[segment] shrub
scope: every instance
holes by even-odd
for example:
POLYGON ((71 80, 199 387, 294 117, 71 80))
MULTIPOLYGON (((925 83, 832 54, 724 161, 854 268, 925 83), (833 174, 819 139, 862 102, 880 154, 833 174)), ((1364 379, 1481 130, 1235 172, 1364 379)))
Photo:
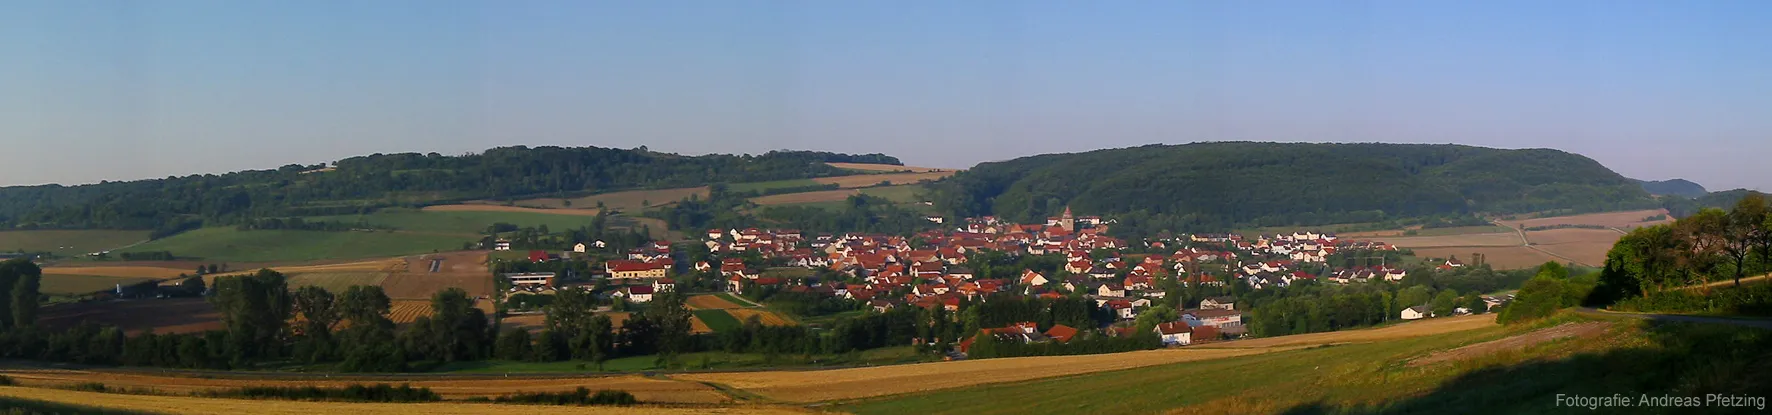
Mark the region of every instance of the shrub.
POLYGON ((299 400, 312 401, 375 402, 428 402, 441 400, 440 396, 427 388, 413 388, 406 384, 395 387, 385 384, 369 386, 356 384, 340 388, 323 388, 310 386, 300 387, 251 387, 222 391, 213 391, 203 394, 208 397, 227 398, 299 400))
POLYGON ((632 405, 638 402, 629 392, 617 390, 599 390, 594 395, 586 388, 580 387, 570 392, 547 392, 525 393, 501 396, 493 400, 497 403, 545 405, 632 405))

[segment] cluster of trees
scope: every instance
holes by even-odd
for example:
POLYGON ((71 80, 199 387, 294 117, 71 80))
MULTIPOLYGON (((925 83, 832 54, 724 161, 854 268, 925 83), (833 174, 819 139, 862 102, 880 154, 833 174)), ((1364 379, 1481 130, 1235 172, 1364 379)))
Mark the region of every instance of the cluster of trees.
POLYGON ((125 261, 171 261, 177 258, 169 251, 149 251, 147 252, 124 252, 119 254, 120 258, 125 261))
POLYGON ((1107 335, 1096 330, 1084 330, 1067 342, 1052 341, 1031 343, 1024 343, 1017 341, 1003 342, 994 336, 984 335, 977 336, 967 353, 967 357, 975 359, 1004 357, 1047 356, 1114 353, 1153 349, 1162 347, 1161 337, 1152 330, 1137 331, 1126 337, 1116 337, 1107 335))
POLYGON ((1467 216, 1477 212, 1516 213, 1552 210, 1594 211, 1652 207, 1658 205, 1638 184, 1583 156, 1552 150, 1505 150, 1452 145, 1255 143, 1237 142, 1143 147, 1027 157, 1003 162, 983 163, 938 184, 934 200, 958 218, 992 214, 1022 223, 1058 214, 1067 204, 1076 210, 1114 216, 1127 237, 1151 235, 1163 230, 1187 232, 1270 226, 1378 222, 1401 218, 1452 214, 1467 216))
POLYGON ((17 258, 0 262, 0 331, 34 325, 39 304, 42 271, 34 262, 24 258, 17 258))
POLYGON ((1704 296, 1678 292, 1684 287, 1714 281, 1734 280, 1738 288, 1742 277, 1772 272, 1772 211, 1763 195, 1755 193, 1743 197, 1729 210, 1707 208, 1672 224, 1638 228, 1621 238, 1608 253, 1599 288, 1588 302, 1596 305, 1631 300, 1656 308, 1692 309, 1700 308, 1724 311, 1737 307, 1762 308, 1771 301, 1763 297, 1731 295, 1723 298, 1736 298, 1743 302, 1722 303, 1705 301, 1704 296))
POLYGON ((275 169, 74 186, 49 185, 0 188, 0 227, 156 229, 158 237, 193 228, 192 221, 216 225, 236 225, 252 218, 359 214, 390 206, 414 206, 446 200, 487 199, 503 200, 635 188, 691 187, 716 182, 742 182, 798 179, 848 174, 825 162, 866 162, 900 164, 895 158, 879 154, 858 155, 782 150, 761 155, 721 155, 687 156, 649 151, 587 147, 513 147, 492 148, 482 153, 451 156, 434 153, 375 154, 338 160, 330 171, 323 165, 290 165, 275 169))
POLYGON ((1273 336, 1331 331, 1370 326, 1397 319, 1404 308, 1427 305, 1435 316, 1452 316, 1456 308, 1466 308, 1477 315, 1488 311, 1479 291, 1464 292, 1446 285, 1429 282, 1414 284, 1361 284, 1347 285, 1321 284, 1296 284, 1292 286, 1251 291, 1239 298, 1238 308, 1249 307, 1245 320, 1252 334, 1259 336, 1273 336))
POLYGON ((1569 270, 1561 265, 1553 262, 1548 262, 1540 267, 1534 277, 1526 282, 1516 294, 1515 299, 1499 312, 1498 321, 1505 324, 1534 320, 1550 316, 1558 310, 1579 305, 1588 297, 1598 284, 1597 275, 1589 274, 1572 276, 1569 270))

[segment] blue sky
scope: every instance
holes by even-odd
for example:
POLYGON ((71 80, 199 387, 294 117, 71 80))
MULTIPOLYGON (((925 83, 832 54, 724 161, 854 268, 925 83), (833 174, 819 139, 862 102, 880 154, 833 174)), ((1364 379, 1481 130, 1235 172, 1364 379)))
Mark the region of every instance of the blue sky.
POLYGON ((467 2, 383 1, 47 1, 0 5, 0 134, 12 158, 0 165, 0 184, 77 183, 319 163, 371 152, 465 152, 506 145, 590 145, 702 154, 797 149, 893 154, 912 164, 957 167, 1033 154, 1149 144, 1224 140, 1455 143, 1510 148, 1547 147, 1582 153, 1634 178, 1689 178, 1714 189, 1772 187, 1772 1, 1702 1, 1047 2, 1039 1, 894 2, 828 1, 467 2))

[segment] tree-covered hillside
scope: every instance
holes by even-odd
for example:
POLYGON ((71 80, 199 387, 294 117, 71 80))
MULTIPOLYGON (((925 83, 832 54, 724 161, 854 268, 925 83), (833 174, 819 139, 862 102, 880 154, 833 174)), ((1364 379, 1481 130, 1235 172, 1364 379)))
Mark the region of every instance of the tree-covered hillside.
POLYGON ((701 186, 709 183, 784 180, 852 174, 825 164, 831 162, 902 164, 895 158, 881 154, 853 155, 819 152, 781 151, 758 155, 719 155, 691 156, 635 150, 588 147, 517 147, 493 148, 482 153, 453 156, 430 153, 377 154, 343 159, 330 167, 291 165, 276 169, 73 186, 49 185, 0 188, 0 228, 114 228, 161 229, 189 227, 198 220, 214 224, 229 224, 256 217, 354 214, 381 207, 469 199, 498 199, 590 193, 624 189, 701 186))
POLYGON ((1480 213, 1513 213, 1555 210, 1586 211, 1653 207, 1658 204, 1636 183, 1583 156, 1547 149, 1505 150, 1456 145, 1353 144, 1313 144, 1228 142, 1179 145, 1154 145, 1071 154, 1050 154, 979 165, 936 186, 937 203, 958 215, 993 214, 1024 222, 1057 214, 1068 204, 1078 212, 1114 216, 1124 227, 1154 231, 1224 230, 1234 227, 1369 222, 1410 217, 1480 213))
POLYGON ((1704 196, 1710 192, 1701 185, 1684 179, 1672 179, 1661 181, 1640 181, 1644 190, 1654 195, 1668 195, 1695 198, 1704 196))

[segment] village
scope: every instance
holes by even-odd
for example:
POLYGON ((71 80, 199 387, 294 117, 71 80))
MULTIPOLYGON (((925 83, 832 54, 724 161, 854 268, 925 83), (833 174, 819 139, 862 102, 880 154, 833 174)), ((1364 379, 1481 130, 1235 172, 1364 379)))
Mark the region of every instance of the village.
MULTIPOLYGON (((557 272, 518 272, 501 274, 510 294, 546 294, 558 289, 590 290, 609 301, 642 306, 660 292, 680 290, 693 294, 720 291, 743 297, 764 290, 842 300, 855 308, 881 314, 904 306, 958 313, 965 305, 1020 298, 1083 298, 1112 316, 1113 322, 1099 327, 1072 327, 1056 323, 1042 331, 1033 321, 977 330, 1001 342, 1025 344, 1068 341, 1085 332, 1113 337, 1130 337, 1140 316, 1157 309, 1174 306, 1173 318, 1155 322, 1150 329, 1169 347, 1248 337, 1244 316, 1248 309, 1230 292, 1236 284, 1253 291, 1309 283, 1345 284, 1398 283, 1409 275, 1402 267, 1386 265, 1331 267, 1325 263, 1338 252, 1396 251, 1384 242, 1344 239, 1332 234, 1308 231, 1250 237, 1239 234, 1199 234, 1153 238, 1132 243, 1106 235, 1113 222, 1096 216, 1077 216, 1067 207, 1061 215, 1036 224, 1009 223, 994 217, 965 218, 950 229, 927 231, 908 236, 859 234, 811 235, 788 229, 708 229, 692 246, 659 241, 642 245, 570 279, 557 272), (967 263, 986 252, 1013 258, 1034 256, 1061 259, 1063 264, 1048 270, 1020 269, 1012 274, 978 275, 967 263), (1164 300, 1175 290, 1193 287, 1218 293, 1190 304, 1164 300), (685 280, 704 281, 698 288, 679 285, 685 280), (706 251, 692 259, 688 251, 706 251)), ((580 242, 558 254, 532 250, 524 260, 540 264, 595 253, 606 245, 601 241, 580 242)), ((1435 317, 1426 304, 1404 307, 1389 319, 1410 320, 1435 317)), ((1484 297, 1484 312, 1508 300, 1503 297, 1484 297)), ((1443 270, 1466 266, 1453 258, 1434 265, 1443 270)), ((977 336, 955 342, 962 356, 977 336)), ((1453 314, 1470 314, 1473 310, 1459 306, 1453 314)), ((502 241, 494 250, 510 250, 502 241)), ((943 224, 942 218, 931 216, 929 221, 943 224)))

